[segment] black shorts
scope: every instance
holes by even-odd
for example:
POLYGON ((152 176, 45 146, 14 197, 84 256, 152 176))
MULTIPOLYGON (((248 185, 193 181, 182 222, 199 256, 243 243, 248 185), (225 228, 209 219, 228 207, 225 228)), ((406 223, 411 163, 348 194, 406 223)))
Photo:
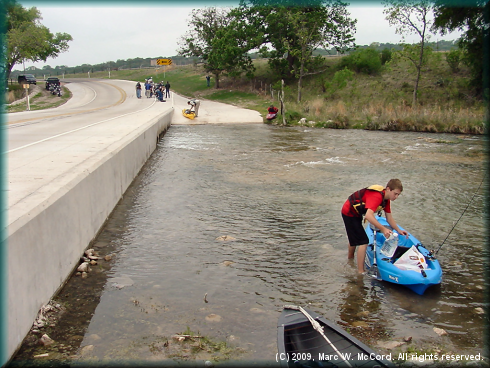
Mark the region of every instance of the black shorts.
POLYGON ((364 227, 362 223, 362 217, 352 217, 342 214, 342 216, 346 230, 350 246, 355 246, 366 245, 369 243, 369 239, 365 231, 364 227))

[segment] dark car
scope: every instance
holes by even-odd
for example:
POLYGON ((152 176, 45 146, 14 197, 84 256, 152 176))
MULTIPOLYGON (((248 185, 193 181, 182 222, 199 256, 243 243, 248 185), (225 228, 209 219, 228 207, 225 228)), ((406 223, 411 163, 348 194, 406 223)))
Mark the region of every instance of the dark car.
POLYGON ((25 74, 23 75, 19 75, 18 78, 18 83, 21 84, 37 84, 37 82, 35 76, 31 74, 25 74))
POLYGON ((46 81, 46 89, 49 89, 51 85, 55 86, 59 86, 60 84, 60 82, 59 78, 55 77, 49 77, 46 81))

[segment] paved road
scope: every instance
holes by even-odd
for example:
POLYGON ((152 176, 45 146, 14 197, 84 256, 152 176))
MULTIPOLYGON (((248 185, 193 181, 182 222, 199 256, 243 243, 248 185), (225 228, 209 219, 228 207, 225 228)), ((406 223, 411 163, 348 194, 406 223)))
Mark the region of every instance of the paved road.
POLYGON ((180 112, 187 107, 188 98, 171 93, 171 98, 164 102, 159 102, 152 98, 136 98, 133 82, 113 80, 76 79, 65 85, 73 92, 73 97, 66 103, 57 108, 51 109, 13 113, 7 115, 8 128, 8 151, 16 150, 27 145, 61 134, 66 134, 77 129, 84 129, 88 126, 105 122, 109 119, 119 118, 127 114, 139 118, 145 112, 150 109, 158 114, 172 107, 175 109, 172 125, 191 124, 263 123, 263 118, 258 112, 212 101, 202 101, 198 117, 193 120, 185 118, 180 112))
POLYGON ((144 99, 138 100, 135 95, 134 83, 125 81, 86 80, 66 84, 73 94, 72 98, 59 108, 13 113, 7 115, 8 127, 8 150, 17 149, 23 145, 51 137, 85 127, 128 115, 138 116, 151 109, 155 115, 172 108, 171 103, 163 103, 157 104, 154 99, 144 99))

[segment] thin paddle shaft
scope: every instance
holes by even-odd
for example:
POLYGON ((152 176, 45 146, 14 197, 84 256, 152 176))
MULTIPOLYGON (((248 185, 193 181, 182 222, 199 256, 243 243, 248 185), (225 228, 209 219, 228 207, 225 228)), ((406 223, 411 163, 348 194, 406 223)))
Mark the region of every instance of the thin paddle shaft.
POLYGON ((376 242, 377 228, 372 225, 368 225, 371 226, 372 226, 373 232, 373 256, 372 273, 371 273, 373 277, 375 277, 379 280, 381 279, 377 265, 377 259, 376 246, 376 242), (374 274, 375 271, 375 276, 374 274))

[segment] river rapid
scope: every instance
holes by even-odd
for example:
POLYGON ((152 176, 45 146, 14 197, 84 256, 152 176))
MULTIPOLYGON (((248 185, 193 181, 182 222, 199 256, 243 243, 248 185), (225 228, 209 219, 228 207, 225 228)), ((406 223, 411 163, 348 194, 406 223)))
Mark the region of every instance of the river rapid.
POLYGON ((213 359, 213 353, 169 355, 166 349, 178 343, 171 336, 192 333, 225 343, 232 351, 231 360, 262 362, 276 361, 276 326, 283 304, 294 304, 307 307, 337 323, 377 351, 388 352, 383 344, 412 339, 404 345, 447 353, 483 353, 484 315, 484 259, 486 233, 483 208, 486 186, 482 185, 485 163, 485 143, 483 137, 403 132, 285 128, 258 124, 254 125, 218 125, 172 126, 160 142, 157 149, 118 205, 92 246, 101 255, 112 254, 111 262, 100 262, 86 280, 74 275, 57 297, 69 308, 60 322, 55 340, 79 346, 78 356, 99 360, 124 360, 213 359), (372 184, 384 185, 392 178, 400 178, 404 186, 403 194, 391 205, 395 220, 430 249, 438 249, 460 216, 465 212, 436 256, 443 269, 443 282, 419 296, 408 289, 357 274, 355 264, 347 259, 347 241, 340 213, 341 205, 352 192, 372 184), (70 312, 70 306, 81 305, 86 314, 70 312), (71 330, 78 321, 84 331, 75 333, 71 330), (439 336, 433 327, 446 330, 447 335, 439 336))

